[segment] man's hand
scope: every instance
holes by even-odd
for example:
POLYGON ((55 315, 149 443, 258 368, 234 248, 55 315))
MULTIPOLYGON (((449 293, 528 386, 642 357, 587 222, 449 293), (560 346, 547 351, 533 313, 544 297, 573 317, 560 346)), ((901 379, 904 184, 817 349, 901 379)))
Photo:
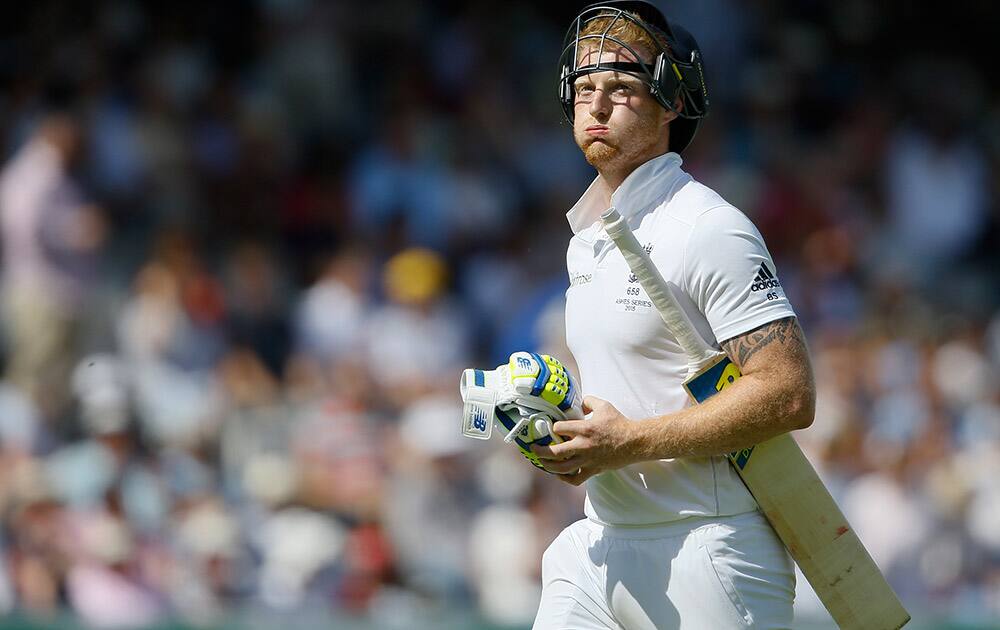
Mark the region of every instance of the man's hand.
POLYGON ((567 441, 547 446, 534 446, 533 450, 548 471, 558 473, 557 478, 577 487, 591 477, 603 471, 617 469, 639 461, 636 455, 634 423, 625 417, 609 402, 593 396, 586 396, 583 401, 583 411, 592 415, 586 420, 565 420, 554 423, 553 430, 567 441))
POLYGON ((490 439, 494 422, 507 432, 505 442, 515 444, 523 455, 536 467, 545 470, 543 464, 531 449, 532 445, 547 445, 561 442, 562 438, 552 431, 553 423, 560 420, 583 418, 582 403, 578 389, 571 374, 560 361, 548 355, 526 352, 514 352, 507 363, 487 371, 472 368, 464 370, 460 382, 460 391, 463 401, 463 435, 478 439, 490 439))

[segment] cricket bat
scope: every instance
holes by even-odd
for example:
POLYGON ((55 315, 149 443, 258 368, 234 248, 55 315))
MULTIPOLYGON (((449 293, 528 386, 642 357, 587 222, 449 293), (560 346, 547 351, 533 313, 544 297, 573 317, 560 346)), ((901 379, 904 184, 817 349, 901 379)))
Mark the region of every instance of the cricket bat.
MULTIPOLYGON (((837 624, 843 629, 872 630, 898 630, 910 620, 909 615, 794 439, 788 433, 730 454, 729 460, 758 504, 761 510, 837 624)), ((684 387, 695 402, 700 403, 733 383, 741 374, 727 356, 707 343, 699 334, 677 302, 670 287, 653 264, 624 219, 614 207, 601 216, 605 229, 620 251, 664 321, 687 355, 689 364, 684 387)))

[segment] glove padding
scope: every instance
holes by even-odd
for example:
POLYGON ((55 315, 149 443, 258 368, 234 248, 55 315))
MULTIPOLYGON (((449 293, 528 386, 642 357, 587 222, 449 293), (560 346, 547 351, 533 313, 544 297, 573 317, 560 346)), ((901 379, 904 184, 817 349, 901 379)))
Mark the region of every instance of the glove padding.
POLYGON ((524 457, 537 467, 545 470, 540 460, 531 450, 532 444, 545 445, 562 442, 561 438, 551 430, 553 423, 559 420, 583 418, 581 397, 571 375, 560 361, 548 355, 524 352, 516 352, 510 356, 509 362, 491 371, 468 369, 463 372, 460 388, 464 404, 463 423, 463 434, 477 439, 490 439, 494 422, 506 432, 505 441, 516 444, 524 457))

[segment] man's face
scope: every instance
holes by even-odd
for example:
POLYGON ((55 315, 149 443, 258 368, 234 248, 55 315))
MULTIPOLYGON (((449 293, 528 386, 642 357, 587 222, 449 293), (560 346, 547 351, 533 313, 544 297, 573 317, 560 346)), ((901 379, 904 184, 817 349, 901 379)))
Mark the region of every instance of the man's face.
MULTIPOLYGON (((621 72, 603 71, 582 76, 576 79, 574 86, 574 137, 589 163, 599 170, 631 169, 667 150, 667 137, 665 127, 676 115, 667 111, 652 97, 647 86, 638 78, 621 72)), ((606 45, 602 55, 596 48, 581 50, 580 65, 592 65, 598 62, 636 62, 635 57, 628 51, 618 47, 606 45)))

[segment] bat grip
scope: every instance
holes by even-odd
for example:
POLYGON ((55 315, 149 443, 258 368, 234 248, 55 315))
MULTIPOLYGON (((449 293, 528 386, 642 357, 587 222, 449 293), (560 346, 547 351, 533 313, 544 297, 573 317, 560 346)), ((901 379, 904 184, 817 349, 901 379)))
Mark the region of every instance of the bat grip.
POLYGON ((628 265, 653 303, 671 334, 675 337, 688 357, 690 368, 700 366, 707 360, 717 355, 718 351, 706 343, 686 315, 674 296, 669 286, 651 260, 620 213, 613 207, 600 216, 606 231, 623 255, 628 265))

